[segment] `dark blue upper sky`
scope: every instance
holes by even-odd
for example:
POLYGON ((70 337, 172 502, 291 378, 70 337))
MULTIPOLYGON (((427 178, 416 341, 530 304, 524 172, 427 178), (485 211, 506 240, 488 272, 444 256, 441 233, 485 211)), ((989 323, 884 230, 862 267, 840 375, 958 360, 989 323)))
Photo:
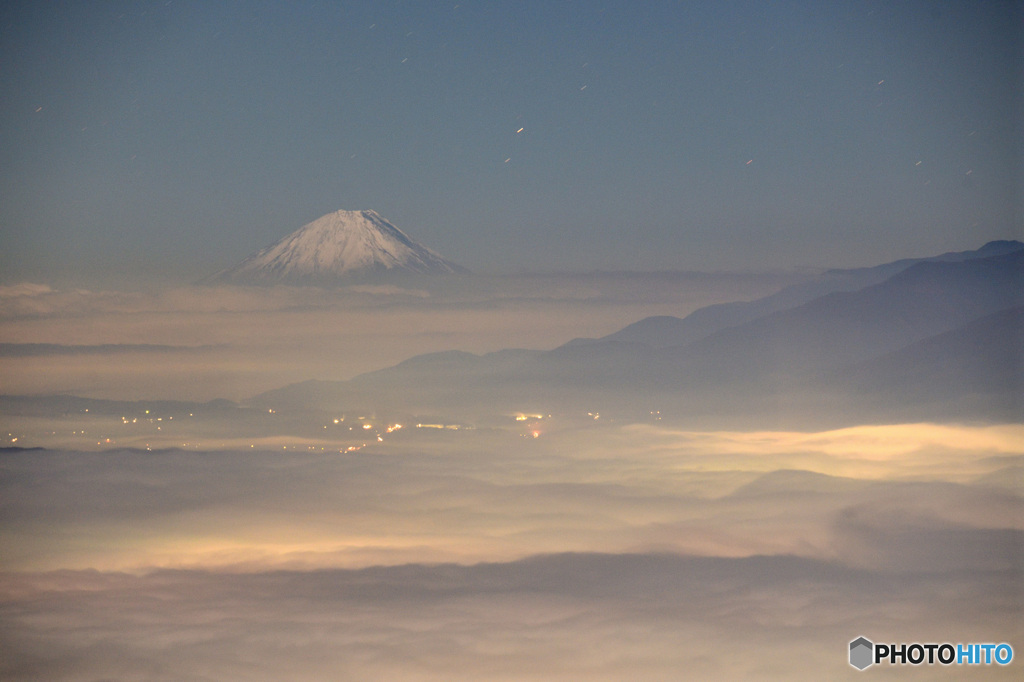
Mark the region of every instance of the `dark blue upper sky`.
POLYGON ((373 208, 426 245, 477 271, 629 269, 751 269, 855 265, 966 248, 1021 234, 1020 115, 1022 19, 1019 4, 994 2, 476 2, 161 2, 4 3, 0 11, 0 236, 0 277, 5 282, 190 280, 218 269, 331 210, 373 208))

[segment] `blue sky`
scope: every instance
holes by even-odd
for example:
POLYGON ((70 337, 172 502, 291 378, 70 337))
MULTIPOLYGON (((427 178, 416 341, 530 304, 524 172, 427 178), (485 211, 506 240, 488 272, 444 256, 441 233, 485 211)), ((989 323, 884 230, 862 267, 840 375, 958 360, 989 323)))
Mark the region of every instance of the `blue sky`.
POLYGON ((960 249, 1021 235, 1020 119, 1021 10, 1012 3, 941 2, 460 2, 127 2, 5 3, 0 14, 0 147, 5 151, 0 173, 0 280, 98 283, 190 281, 227 265, 331 210, 373 208, 426 245, 477 271, 569 270, 754 269, 857 265, 960 249))

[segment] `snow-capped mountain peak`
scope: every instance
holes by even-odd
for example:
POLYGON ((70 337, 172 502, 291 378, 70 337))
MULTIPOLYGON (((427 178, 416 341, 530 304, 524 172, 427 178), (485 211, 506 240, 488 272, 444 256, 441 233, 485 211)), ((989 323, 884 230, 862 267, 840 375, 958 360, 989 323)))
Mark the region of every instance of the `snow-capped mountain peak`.
POLYGON ((215 281, 239 283, 321 283, 383 273, 451 274, 468 272, 412 239, 373 210, 354 211, 338 210, 309 223, 275 243, 252 255, 237 265, 214 276, 215 281))

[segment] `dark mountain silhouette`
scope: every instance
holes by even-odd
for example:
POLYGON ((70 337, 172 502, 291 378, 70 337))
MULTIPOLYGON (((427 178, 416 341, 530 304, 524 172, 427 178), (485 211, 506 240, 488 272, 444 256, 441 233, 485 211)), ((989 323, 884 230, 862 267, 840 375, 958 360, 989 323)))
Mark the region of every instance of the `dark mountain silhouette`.
POLYGON ((1024 307, 1018 306, 971 321, 955 329, 915 343, 889 354, 848 367, 825 378, 825 382, 846 387, 864 403, 901 404, 931 418, 954 418, 982 413, 1008 420, 1015 420, 1024 415, 1024 307))
POLYGON ((663 348, 686 345, 726 328, 734 326, 783 310, 790 309, 831 293, 858 290, 879 283, 915 265, 925 262, 942 262, 951 263, 1010 254, 1024 250, 1024 243, 1012 240, 991 241, 976 251, 952 252, 929 258, 905 259, 873 267, 841 270, 831 270, 812 280, 787 287, 775 294, 748 302, 736 302, 712 305, 695 311, 686 317, 658 316, 643 319, 601 339, 577 339, 569 344, 604 342, 637 342, 656 348, 663 348))
MULTIPOLYGON (((896 273, 858 290, 835 292, 713 332, 693 342, 664 347, 614 335, 598 342, 569 344, 548 352, 511 350, 481 356, 456 352, 426 355, 343 382, 307 382, 259 396, 256 404, 314 406, 390 405, 411 411, 458 411, 479 414, 555 405, 574 410, 603 406, 634 413, 663 404, 689 416, 785 415, 806 422, 816 418, 834 424, 870 415, 874 419, 959 415, 965 418, 1020 418, 1020 309, 1024 302, 1024 251, 997 244, 975 252, 915 261, 873 271, 896 273)), ((779 305, 777 296, 767 309, 779 305)))
POLYGON ((670 375, 694 380, 751 382, 768 377, 806 376, 882 355, 989 314, 1021 304, 1024 294, 1024 250, 1000 256, 952 262, 923 261, 876 285, 853 292, 835 292, 788 310, 780 311, 716 333, 690 344, 662 351, 670 365, 688 370, 670 375))

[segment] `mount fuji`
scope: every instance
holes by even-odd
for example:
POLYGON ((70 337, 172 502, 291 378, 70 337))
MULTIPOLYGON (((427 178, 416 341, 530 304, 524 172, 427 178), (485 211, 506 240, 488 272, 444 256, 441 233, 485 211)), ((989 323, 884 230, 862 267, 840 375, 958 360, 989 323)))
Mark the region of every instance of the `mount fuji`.
POLYGON ((413 274, 465 274, 470 272, 415 241, 373 210, 354 211, 338 210, 311 222, 273 244, 252 255, 233 267, 213 275, 208 281, 216 283, 257 284, 325 284, 384 275, 413 274))

